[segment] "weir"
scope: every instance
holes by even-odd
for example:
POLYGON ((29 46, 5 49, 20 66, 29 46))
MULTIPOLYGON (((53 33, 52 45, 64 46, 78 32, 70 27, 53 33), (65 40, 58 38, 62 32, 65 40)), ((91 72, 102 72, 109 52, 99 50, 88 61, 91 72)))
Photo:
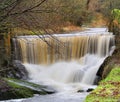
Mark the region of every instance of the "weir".
POLYGON ((20 60, 24 63, 37 64, 49 64, 61 61, 66 61, 75 60, 79 59, 87 54, 92 54, 100 56, 98 57, 103 57, 107 55, 109 55, 111 48, 114 44, 114 39, 113 35, 108 34, 108 35, 103 34, 99 34, 97 35, 88 35, 80 36, 82 35, 74 36, 64 36, 56 37, 55 39, 47 38, 46 36, 45 40, 43 40, 36 36, 34 36, 28 37, 30 36, 24 37, 18 37, 17 39, 13 39, 15 48, 15 52, 17 56, 16 55, 16 60, 20 60))
POLYGON ((94 32, 90 31, 88 32, 84 32, 69 34, 55 34, 51 36, 47 35, 41 36, 40 35, 36 36, 19 36, 13 39, 15 57, 16 60, 20 60, 25 66, 27 70, 29 73, 29 78, 33 81, 41 84, 53 86, 58 90, 60 91, 65 89, 66 91, 70 86, 70 89, 74 87, 78 88, 79 84, 82 86, 81 84, 92 85, 94 81, 95 77, 100 65, 101 65, 106 57, 111 55, 114 49, 115 44, 114 41, 114 35, 111 33, 104 31, 94 32), (67 85, 67 89, 63 88, 66 87, 67 85))

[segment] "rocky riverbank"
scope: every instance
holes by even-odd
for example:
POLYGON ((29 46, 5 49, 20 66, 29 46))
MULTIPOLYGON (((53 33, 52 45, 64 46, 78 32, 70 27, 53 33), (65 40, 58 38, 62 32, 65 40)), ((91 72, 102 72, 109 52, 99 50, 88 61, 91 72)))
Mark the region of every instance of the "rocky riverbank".
POLYGON ((1 67, 5 70, 3 73, 0 73, 1 78, 0 79, 0 100, 5 100, 16 99, 25 98, 32 97, 36 94, 43 95, 55 93, 56 91, 49 87, 36 84, 32 83, 27 81, 28 78, 29 80, 28 75, 28 73, 25 68, 21 63, 21 62, 16 60, 12 62, 8 68, 1 67))
POLYGON ((49 87, 36 84, 33 84, 33 83, 22 80, 14 79, 6 78, 2 79, 1 77, 0 81, 1 85, 0 83, 0 100, 16 99, 25 98, 32 97, 36 94, 43 95, 55 93, 55 89, 54 91, 53 89, 49 87))

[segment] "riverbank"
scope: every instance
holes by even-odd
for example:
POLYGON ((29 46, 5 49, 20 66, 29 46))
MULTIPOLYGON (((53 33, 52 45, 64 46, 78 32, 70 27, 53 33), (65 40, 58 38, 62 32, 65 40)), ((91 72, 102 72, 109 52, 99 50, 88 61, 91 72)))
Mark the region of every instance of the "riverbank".
POLYGON ((112 56, 109 56, 105 61, 101 67, 101 72, 98 74, 101 74, 102 81, 101 81, 96 89, 88 95, 85 101, 86 102, 97 102, 95 101, 100 102, 119 102, 120 100, 120 89, 119 91, 120 87, 120 59, 119 61, 120 57, 120 37, 118 34, 117 36, 116 34, 115 39, 116 48, 112 56))
POLYGON ((86 102, 119 102, 120 100, 120 67, 114 67, 110 73, 107 77, 108 78, 106 78, 100 82, 98 87, 88 95, 85 101, 86 102))

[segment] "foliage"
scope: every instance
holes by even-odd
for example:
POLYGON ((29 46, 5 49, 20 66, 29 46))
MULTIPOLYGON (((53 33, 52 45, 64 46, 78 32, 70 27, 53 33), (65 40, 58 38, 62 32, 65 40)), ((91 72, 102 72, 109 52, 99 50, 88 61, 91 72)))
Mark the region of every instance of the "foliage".
POLYGON ((112 13, 113 19, 118 21, 119 25, 120 23, 120 9, 113 9, 111 13, 112 13))
POLYGON ((102 0, 101 5, 101 12, 106 16, 104 17, 111 18, 111 11, 114 9, 120 9, 120 5, 119 7, 120 3, 120 1, 118 0, 103 0, 105 1, 102 0))
POLYGON ((118 67, 116 68, 114 68, 110 73, 107 78, 101 81, 99 86, 92 92, 91 91, 90 95, 88 95, 85 101, 86 102, 117 102, 119 100, 120 94, 120 68, 118 67))
MULTIPOLYGON (((18 28, 25 29, 25 30, 30 32, 30 34, 39 34, 43 35, 43 31, 45 35, 51 33, 50 30, 45 30, 48 29, 52 29, 52 31, 57 32, 60 27, 61 26, 67 24, 66 22, 70 22, 74 24, 82 25, 82 21, 85 15, 81 16, 83 11, 84 11, 86 0, 48 0, 50 1, 46 0, 1 0, 0 3, 0 35, 4 36, 3 37, 2 42, 4 43, 0 43, 0 55, 2 56, 2 60, 0 57, 1 62, 7 61, 6 60, 8 55, 5 55, 7 51, 6 50, 5 38, 7 35, 11 34, 11 36, 14 36, 18 34, 14 34, 13 29, 15 28, 15 30, 18 28), (12 31, 13 33, 11 33, 12 31)), ((0 67, 2 63, 0 63, 0 67)), ((8 50, 8 47, 7 48, 8 50)))
POLYGON ((116 35, 120 35, 120 9, 116 9, 116 8, 112 10, 111 13, 111 17, 109 25, 109 30, 111 31, 116 35))
POLYGON ((83 22, 84 22, 88 19, 90 14, 86 9, 86 4, 87 0, 48 0, 25 0, 27 1, 21 0, 2 0, 4 1, 0 1, 1 4, 0 5, 1 14, 2 14, 0 17, 1 21, 3 21, 3 22, 7 20, 9 21, 13 28, 18 26, 24 28, 26 28, 30 30, 37 29, 42 29, 43 31, 43 28, 48 29, 48 28, 56 30, 59 26, 66 24, 69 22, 81 26, 83 22))

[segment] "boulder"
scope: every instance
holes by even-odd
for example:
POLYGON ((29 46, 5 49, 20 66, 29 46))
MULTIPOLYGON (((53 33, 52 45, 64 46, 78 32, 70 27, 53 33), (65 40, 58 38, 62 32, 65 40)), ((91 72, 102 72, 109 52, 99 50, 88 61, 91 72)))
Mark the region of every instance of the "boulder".
POLYGON ((5 78, 4 79, 0 79, 0 84, 1 82, 0 87, 0 100, 16 99, 25 98, 32 97, 36 94, 42 95, 51 94, 56 92, 55 90, 46 86, 36 84, 22 80, 15 79, 5 78))
POLYGON ((90 88, 86 91, 89 92, 90 92, 94 90, 93 88, 90 88))
POLYGON ((12 63, 12 65, 10 71, 8 71, 8 77, 16 78, 21 79, 25 79, 23 80, 28 79, 28 74, 27 70, 26 70, 24 65, 19 61, 18 60, 14 60, 12 63))

